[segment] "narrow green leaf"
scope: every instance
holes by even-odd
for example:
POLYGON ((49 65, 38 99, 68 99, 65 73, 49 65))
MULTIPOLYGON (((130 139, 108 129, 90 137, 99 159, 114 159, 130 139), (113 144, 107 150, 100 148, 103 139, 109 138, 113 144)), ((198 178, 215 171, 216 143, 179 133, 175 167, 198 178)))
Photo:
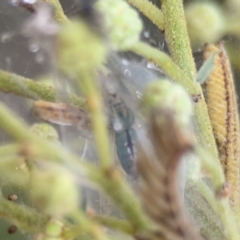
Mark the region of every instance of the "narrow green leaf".
POLYGON ((197 82, 200 82, 198 83, 203 84, 207 79, 214 67, 214 58, 217 52, 213 53, 212 53, 210 57, 205 61, 199 70, 197 74, 197 82))

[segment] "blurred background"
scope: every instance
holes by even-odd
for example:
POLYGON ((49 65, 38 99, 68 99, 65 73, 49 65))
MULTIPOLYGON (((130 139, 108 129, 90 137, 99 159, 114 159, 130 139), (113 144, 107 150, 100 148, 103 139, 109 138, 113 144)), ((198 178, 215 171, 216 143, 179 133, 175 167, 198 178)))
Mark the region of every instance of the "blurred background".
MULTIPOLYGON (((205 42, 215 42, 221 39, 225 40, 227 49, 230 57, 235 78, 238 93, 240 90, 240 84, 238 80, 240 77, 240 61, 239 57, 240 45, 240 1, 236 0, 202 1, 196 1, 190 0, 184 2, 186 10, 186 14, 188 22, 189 33, 191 37, 194 56, 198 67, 202 64, 201 58, 202 52, 202 47, 205 42)), ((29 48, 28 40, 21 34, 23 23, 32 15, 23 9, 13 6, 10 0, 0 0, 0 69, 21 75, 29 78, 34 79, 51 71, 49 61, 37 61, 35 52, 29 48)), ((29 113, 30 105, 28 101, 20 97, 0 92, 0 100, 8 106, 25 121, 30 124, 36 121, 29 113)), ((163 37, 163 33, 153 25, 150 21, 140 14, 144 22, 144 29, 141 38, 153 46, 165 51, 168 51, 163 37)), ((9 223, 1 221, 0 230, 0 240, 6 240, 10 239, 15 240, 31 239, 31 237, 18 231, 13 234, 8 234, 9 223)), ((70 17, 76 15, 79 9, 73 0, 61 0, 62 5, 66 15, 70 17)), ((130 53, 120 53, 121 57, 125 58, 131 61, 138 62, 142 62, 142 59, 130 53)), ((65 133, 64 137, 69 138, 78 138, 78 133, 69 127, 65 133)), ((0 144, 10 140, 0 129, 0 144)), ((159 7, 160 0, 152 0, 153 3, 159 7)), ((6 194, 11 194, 13 189, 6 188, 6 194)), ((130 73, 136 77, 139 73, 134 70, 130 73)), ((146 65, 146 68, 151 71, 151 67, 146 65)), ((17 200, 21 203, 22 199, 17 200)))

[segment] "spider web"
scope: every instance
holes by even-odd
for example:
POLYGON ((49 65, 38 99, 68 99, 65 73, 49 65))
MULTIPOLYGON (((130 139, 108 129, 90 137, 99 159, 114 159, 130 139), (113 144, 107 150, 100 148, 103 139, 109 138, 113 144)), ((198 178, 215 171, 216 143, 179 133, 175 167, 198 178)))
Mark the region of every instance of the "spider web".
MULTIPOLYGON (((22 30, 22 26, 27 19, 32 15, 23 9, 15 7, 6 0, 0 1, 0 69, 33 79, 49 70, 47 61, 41 62, 36 61, 36 56, 34 52, 29 49, 28 40, 22 36, 21 32, 22 30)), ((0 101, 6 105, 26 122, 29 124, 35 123, 35 119, 29 114, 29 101, 21 97, 16 96, 12 94, 7 94, 0 92, 0 101)), ((25 233, 18 231, 13 234, 8 234, 8 229, 12 224, 4 220, 0 220, 0 239, 9 240, 7 239, 16 240, 27 240, 33 239, 33 237, 25 233)), ((3 194, 6 198, 10 194, 15 194, 19 197, 16 202, 21 205, 26 205, 26 199, 19 188, 6 185, 2 188, 3 194)), ((0 129, 0 145, 9 142, 9 137, 0 129)), ((69 0, 64 2, 70 2, 69 0)))
MULTIPOLYGON (((48 58, 43 61, 39 61, 36 56, 36 51, 29 46, 29 42, 22 34, 22 27, 25 22, 32 15, 23 9, 12 6, 8 0, 0 1, 0 69, 21 75, 33 79, 50 72, 48 58)), ((156 78, 163 75, 160 69, 144 60, 130 53, 118 54, 119 61, 121 65, 121 70, 126 79, 130 81, 135 92, 138 86, 140 91, 144 88, 139 86, 146 80, 156 78), (143 82, 134 82, 135 78, 143 82)), ((37 121, 29 113, 29 101, 24 98, 10 94, 0 93, 0 100, 9 107, 12 111, 23 119, 26 123, 31 124, 37 121)), ((151 22, 142 16, 144 21, 145 27, 141 37, 145 41, 162 50, 166 47, 165 46, 162 34, 151 22)), ((86 193, 90 201, 90 205, 100 212, 109 214, 111 211, 116 215, 120 215, 112 207, 108 200, 96 191, 91 191, 86 193)), ((78 144, 79 133, 70 127, 59 127, 55 126, 59 131, 64 145, 71 148, 75 143, 78 144)), ((14 234, 10 235, 6 232, 10 224, 3 221, 0 224, 0 239, 12 239, 20 240, 31 239, 33 237, 19 231, 14 234)), ((66 14, 70 17, 78 14, 80 9, 74 1, 62 0, 61 3, 66 14)), ((22 205, 26 204, 26 200, 20 189, 6 186, 2 189, 5 197, 13 193, 18 195, 17 203, 22 205)), ((87 158, 92 159, 96 158, 95 153, 87 142, 78 153, 87 158)), ((10 139, 4 132, 0 130, 0 144, 7 143, 10 139)))
MULTIPOLYGON (((28 40, 21 35, 21 28, 24 22, 31 15, 22 9, 11 6, 6 0, 0 2, 0 68, 10 72, 16 73, 23 76, 35 79, 38 76, 50 71, 48 61, 37 61, 35 51, 29 47, 28 40)), ((141 89, 139 81, 145 82, 150 79, 157 77, 162 76, 161 70, 155 66, 141 58, 136 56, 131 53, 118 54, 119 60, 120 58, 121 69, 126 78, 133 86, 134 92, 139 86, 139 92, 141 89), (133 81, 137 79, 137 83, 133 81)), ((4 102, 8 107, 28 123, 30 124, 36 122, 30 115, 28 102, 23 98, 12 95, 5 94, 0 92, 0 101, 4 102)), ((161 32, 148 20, 142 16, 145 27, 141 37, 145 41, 151 44, 151 45, 167 52, 164 40, 161 32)), ((102 213, 106 213, 110 214, 112 206, 109 203, 102 195, 95 191, 86 193, 92 202, 90 206, 93 206, 102 213)), ((15 234, 11 235, 7 235, 7 229, 10 224, 3 221, 0 226, 0 239, 16 239, 21 240, 28 239, 32 239, 32 237, 24 233, 21 235, 19 231, 15 234)), ((73 138, 75 133, 75 139, 78 139, 78 133, 73 129, 60 127, 59 130, 62 136, 63 144, 70 148, 74 140, 68 141, 68 140, 73 138)), ((69 16, 77 15, 80 9, 74 1, 66 0, 62 0, 62 5, 66 14, 69 16)), ((3 190, 4 195, 15 193, 19 196, 18 203, 23 204, 27 202, 22 195, 20 190, 16 188, 6 186, 3 190)), ((86 149, 89 149, 88 144, 78 152, 87 158, 92 159, 96 158, 96 156, 89 156, 86 149)), ((5 143, 9 141, 9 139, 1 130, 0 135, 0 143, 5 143)), ((161 1, 158 0, 154 1, 156 3, 161 1)), ((133 93, 131 88, 129 93, 133 93)), ((119 213, 113 213, 117 215, 119 213)))

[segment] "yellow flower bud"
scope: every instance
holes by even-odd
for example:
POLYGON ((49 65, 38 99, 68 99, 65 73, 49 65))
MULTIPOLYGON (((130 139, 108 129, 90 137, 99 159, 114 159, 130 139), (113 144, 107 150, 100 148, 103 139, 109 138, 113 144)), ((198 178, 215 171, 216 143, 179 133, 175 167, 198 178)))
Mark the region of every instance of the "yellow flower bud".
POLYGON ((40 123, 38 124, 34 124, 30 129, 32 132, 38 135, 43 138, 53 141, 58 141, 59 139, 58 133, 55 129, 55 128, 48 124, 44 123, 40 123))
POLYGON ((72 77, 78 77, 82 74, 88 74, 100 66, 103 62, 105 58, 106 52, 105 46, 98 35, 92 31, 86 23, 79 21, 73 20, 73 21, 64 25, 61 29, 58 38, 58 56, 59 66, 61 70, 67 74, 72 77))
POLYGON ((166 79, 161 79, 161 80, 153 82, 147 86, 147 87, 142 99, 142 107, 146 114, 153 108, 168 110, 172 112, 175 116, 178 123, 182 126, 189 126, 191 118, 193 111, 192 101, 183 87, 166 79))
POLYGON ((221 11, 221 10, 217 5, 207 2, 197 2, 188 5, 185 10, 187 24, 188 28, 188 32, 190 37, 193 48, 197 48, 197 47, 201 46, 207 42, 209 43, 213 43, 219 40, 223 36, 225 27, 224 16, 221 11))
POLYGON ((46 227, 45 232, 46 235, 53 237, 58 237, 62 234, 63 228, 63 224, 61 222, 51 219, 53 220, 50 220, 46 227))
POLYGON ((105 26, 107 31, 108 31, 110 40, 113 48, 117 50, 124 50, 128 49, 138 41, 143 27, 142 21, 140 19, 136 10, 129 6, 129 4, 122 0, 99 0, 96 5, 97 9, 103 13, 105 26))
POLYGON ((36 206, 44 212, 52 216, 58 216, 67 215, 77 210, 79 201, 79 192, 72 175, 67 171, 63 169, 54 169, 52 170, 36 171, 32 173, 31 189, 29 192, 31 198, 36 206))

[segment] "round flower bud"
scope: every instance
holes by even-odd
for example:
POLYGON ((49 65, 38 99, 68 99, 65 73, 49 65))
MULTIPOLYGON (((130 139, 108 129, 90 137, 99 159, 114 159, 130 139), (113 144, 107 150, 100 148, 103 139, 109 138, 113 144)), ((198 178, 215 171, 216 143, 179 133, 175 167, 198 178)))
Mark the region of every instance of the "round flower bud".
POLYGON ((185 10, 186 19, 187 23, 188 31, 191 41, 193 48, 197 48, 207 42, 210 43, 214 43, 220 39, 224 33, 225 26, 224 17, 222 13, 220 8, 216 5, 208 2, 197 2, 188 5, 185 10))
POLYGON ((66 240, 61 236, 63 232, 63 224, 56 220, 52 219, 47 223, 44 233, 40 233, 35 236, 34 240, 66 240))
POLYGON ((105 27, 109 35, 112 46, 115 50, 127 50, 137 42, 138 42, 140 34, 143 28, 143 24, 138 15, 137 11, 130 7, 129 4, 122 0, 99 0, 96 4, 96 8, 103 13, 105 27))
POLYGON ((54 220, 50 220, 46 227, 45 232, 46 235, 49 236, 54 237, 58 237, 62 234, 63 228, 63 224, 61 222, 54 220))
POLYGON ((66 238, 60 237, 51 237, 46 235, 46 234, 41 233, 36 235, 35 234, 34 240, 66 240, 66 238))
POLYGON ((58 56, 59 66, 61 70, 67 74, 72 77, 78 77, 82 74, 88 74, 92 72, 102 64, 105 58, 106 52, 105 46, 99 36, 85 23, 81 21, 74 21, 74 20, 66 24, 62 27, 58 36, 57 44, 58 48, 58 56))
POLYGON ((54 169, 52 170, 36 171, 32 173, 31 189, 29 192, 31 198, 36 206, 44 212, 52 216, 61 216, 70 214, 78 209, 79 197, 79 192, 72 175, 67 171, 63 169, 57 169, 57 171, 54 169))
POLYGON ((185 127, 189 126, 191 118, 193 114, 193 107, 192 102, 190 98, 185 90, 181 85, 171 82, 166 79, 159 79, 161 80, 150 83, 147 87, 143 96, 141 104, 144 112, 148 115, 152 108, 162 109, 171 111, 175 116, 177 123, 185 127))
POLYGON ((38 135, 43 138, 53 141, 57 141, 59 140, 59 136, 57 130, 56 132, 55 128, 48 124, 44 123, 37 123, 39 124, 34 124, 30 129, 32 132, 38 135))

